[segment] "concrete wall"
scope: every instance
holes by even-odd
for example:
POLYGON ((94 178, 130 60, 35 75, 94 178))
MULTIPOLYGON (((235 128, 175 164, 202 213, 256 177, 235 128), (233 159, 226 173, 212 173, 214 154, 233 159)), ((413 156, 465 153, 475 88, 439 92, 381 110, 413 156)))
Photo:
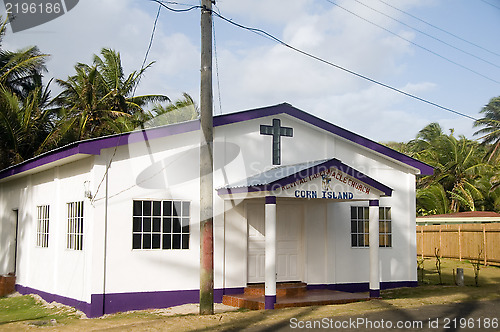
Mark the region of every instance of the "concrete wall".
POLYGON ((93 212, 88 200, 84 200, 84 182, 91 178, 92 156, 91 157, 3 183, 1 187, 2 205, 0 209, 1 229, 0 234, 2 238, 0 242, 3 247, 0 251, 2 255, 0 265, 2 269, 1 273, 11 272, 13 268, 13 258, 15 225, 13 209, 18 209, 19 220, 16 283, 22 286, 36 289, 45 292, 88 302, 90 298, 88 284, 91 274, 90 264, 91 250, 91 239, 88 235, 92 231, 93 217, 93 212), (71 250, 66 248, 67 215, 67 202, 84 201, 84 223, 83 251, 71 250), (36 247, 37 218, 37 206, 46 205, 50 205, 49 224, 49 238, 48 247, 36 247))

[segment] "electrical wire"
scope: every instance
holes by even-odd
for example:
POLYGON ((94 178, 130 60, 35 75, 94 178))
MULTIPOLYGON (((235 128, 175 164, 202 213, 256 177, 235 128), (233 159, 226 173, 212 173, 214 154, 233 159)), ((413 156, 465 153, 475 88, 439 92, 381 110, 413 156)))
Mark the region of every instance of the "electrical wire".
MULTIPOLYGON (((492 54, 498 56, 500 56, 500 54, 492 51, 475 43, 474 43, 463 38, 446 30, 439 27, 407 12, 396 7, 382 0, 378 0, 382 3, 394 9, 415 19, 421 22, 438 30, 447 34, 464 42, 474 46, 492 54)), ((483 2, 487 2, 483 0, 483 2)))
MULTIPOLYGON (((144 70, 147 59, 152 46, 156 29, 157 24, 160 14, 162 6, 161 7, 161 3, 158 7, 158 10, 155 19, 148 47, 146 52, 144 58, 137 80, 132 93, 132 98, 134 97, 138 85, 142 75, 142 71, 144 70)), ((109 161, 106 165, 106 169, 102 178, 91 201, 92 206, 95 201, 95 199, 108 173, 112 163, 113 159, 115 156, 122 137, 120 134, 114 149, 113 153, 109 161)))
POLYGON ((443 44, 465 54, 498 68, 500 68, 500 66, 478 56, 453 45, 443 40, 433 36, 406 23, 391 16, 368 5, 358 0, 353 0, 355 1, 363 6, 384 16, 398 23, 416 31, 443 44))
POLYGON ((330 0, 324 0, 334 5, 355 16, 361 19, 366 22, 371 24, 407 42, 432 54, 444 60, 462 68, 493 82, 500 84, 500 82, 488 76, 482 74, 472 69, 450 59, 437 53, 408 39, 403 37, 396 33, 363 17, 344 7, 330 0))
POLYGON ((219 114, 222 115, 222 111, 221 94, 220 84, 219 71, 218 59, 216 43, 216 39, 215 22, 216 21, 212 20, 213 39, 214 53, 215 60, 217 87, 218 94, 219 108, 219 114))
POLYGON ((229 19, 216 12, 211 12, 217 17, 228 23, 240 28, 254 33, 258 35, 263 36, 296 52, 328 65, 334 67, 357 77, 386 88, 406 96, 449 112, 476 121, 477 119, 464 113, 459 112, 450 108, 448 108, 433 102, 409 93, 361 74, 321 58, 297 48, 287 43, 267 32, 261 29, 245 26, 229 19))
POLYGON ((485 0, 480 0, 483 2, 487 4, 500 10, 500 7, 489 2, 485 0))
POLYGON ((157 3, 168 10, 172 11, 173 12, 187 12, 195 9, 199 9, 203 7, 202 6, 196 5, 192 5, 192 6, 175 2, 170 1, 152 0, 148 0, 157 3), (189 6, 191 6, 190 7, 182 9, 178 9, 172 8, 166 5, 167 4, 182 5, 189 6))

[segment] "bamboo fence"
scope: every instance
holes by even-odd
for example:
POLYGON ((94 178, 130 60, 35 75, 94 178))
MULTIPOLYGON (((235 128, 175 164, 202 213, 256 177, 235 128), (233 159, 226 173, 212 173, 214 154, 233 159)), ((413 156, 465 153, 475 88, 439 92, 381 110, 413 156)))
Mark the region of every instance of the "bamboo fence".
POLYGON ((435 248, 438 248, 440 257, 457 259, 462 260, 481 260, 486 265, 500 265, 500 223, 494 223, 490 224, 463 224, 433 225, 417 226, 417 253, 420 258, 435 256, 435 248))

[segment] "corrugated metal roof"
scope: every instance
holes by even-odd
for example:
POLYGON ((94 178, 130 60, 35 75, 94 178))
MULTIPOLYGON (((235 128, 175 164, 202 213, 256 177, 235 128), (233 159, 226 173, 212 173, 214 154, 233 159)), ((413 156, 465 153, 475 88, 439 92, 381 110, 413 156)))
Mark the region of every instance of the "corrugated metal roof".
POLYGON ((246 187, 267 185, 287 177, 294 174, 318 165, 322 164, 331 159, 324 159, 315 161, 295 164, 291 165, 278 166, 271 169, 255 175, 249 177, 245 179, 225 186, 218 189, 230 189, 246 187))

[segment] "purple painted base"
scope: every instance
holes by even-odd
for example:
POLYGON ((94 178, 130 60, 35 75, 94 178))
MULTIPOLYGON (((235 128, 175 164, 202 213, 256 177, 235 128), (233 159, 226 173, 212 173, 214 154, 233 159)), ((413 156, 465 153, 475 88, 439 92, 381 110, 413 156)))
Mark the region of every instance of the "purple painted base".
POLYGON ((380 298, 380 290, 370 290, 369 292, 370 298, 380 298))
POLYGON ((274 306, 276 302, 276 295, 266 295, 265 298, 265 309, 274 309, 274 306))
MULTIPOLYGON (((72 306, 82 311, 90 318, 97 317, 111 313, 154 308, 165 308, 183 304, 199 302, 199 290, 187 290, 148 292, 123 293, 105 294, 91 294, 91 303, 49 293, 20 285, 16 285, 16 290, 22 294, 39 294, 45 301, 50 302, 55 301, 67 305, 72 306)), ((370 291, 370 297, 380 297, 380 291, 369 290, 369 283, 350 283, 348 284, 332 284, 308 285, 307 289, 329 289, 350 292, 365 292, 370 291)), ((214 302, 221 303, 223 295, 240 294, 244 292, 243 286, 236 288, 214 289, 214 302)), ((385 289, 401 287, 414 287, 418 285, 417 281, 402 281, 398 282, 380 282, 381 290, 385 289)), ((276 302, 276 296, 265 296, 265 309, 273 309, 276 302)))

